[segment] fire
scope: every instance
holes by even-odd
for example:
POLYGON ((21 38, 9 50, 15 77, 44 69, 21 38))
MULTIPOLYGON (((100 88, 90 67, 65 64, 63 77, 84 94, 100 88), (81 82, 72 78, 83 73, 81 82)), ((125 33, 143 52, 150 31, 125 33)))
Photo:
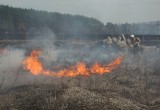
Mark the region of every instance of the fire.
POLYGON ((56 73, 56 76, 60 77, 67 76, 74 77, 79 75, 84 76, 89 76, 90 75, 88 70, 85 64, 86 63, 80 62, 79 62, 74 66, 68 67, 68 69, 61 70, 56 73))
POLYGON ((42 64, 39 60, 38 57, 41 52, 40 50, 33 50, 29 57, 28 57, 23 61, 24 69, 29 70, 29 72, 30 72, 35 75, 36 75, 42 72, 43 68, 42 64))
POLYGON ((39 55, 42 52, 39 50, 33 50, 30 55, 31 56, 29 56, 23 61, 23 65, 24 69, 25 69, 34 75, 38 75, 38 74, 54 76, 58 77, 62 77, 66 76, 69 77, 84 76, 88 76, 92 74, 101 74, 99 75, 103 74, 108 73, 115 69, 121 64, 122 60, 124 57, 124 55, 121 55, 115 59, 115 60, 108 64, 103 64, 103 65, 96 63, 91 66, 92 67, 87 67, 85 63, 83 62, 79 62, 74 66, 68 66, 68 68, 67 69, 63 69, 56 71, 45 70, 40 60, 38 59, 39 55))

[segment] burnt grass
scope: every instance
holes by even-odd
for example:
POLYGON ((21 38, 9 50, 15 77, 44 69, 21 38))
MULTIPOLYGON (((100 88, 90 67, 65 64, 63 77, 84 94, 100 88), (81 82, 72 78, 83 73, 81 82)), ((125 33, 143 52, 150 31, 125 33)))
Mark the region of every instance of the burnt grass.
POLYGON ((156 110, 160 109, 160 68, 157 67, 152 70, 144 66, 133 68, 126 65, 122 65, 122 66, 112 72, 113 73, 102 75, 94 75, 87 77, 78 76, 74 78, 59 78, 60 82, 55 84, 56 83, 43 84, 43 83, 20 86, 15 87, 3 90, 0 91, 0 110, 156 110))

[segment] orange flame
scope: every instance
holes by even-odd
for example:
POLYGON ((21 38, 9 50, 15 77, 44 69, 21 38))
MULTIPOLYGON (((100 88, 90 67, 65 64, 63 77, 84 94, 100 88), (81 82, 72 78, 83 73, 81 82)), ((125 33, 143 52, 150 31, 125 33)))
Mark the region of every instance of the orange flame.
POLYGON ((25 69, 32 73, 32 74, 36 75, 42 72, 43 68, 42 64, 39 60, 38 57, 41 52, 40 50, 33 50, 30 55, 30 56, 26 58, 23 62, 24 68, 25 69))
POLYGON ((45 70, 42 64, 38 58, 40 53, 42 52, 38 50, 33 50, 30 55, 31 56, 29 56, 23 61, 23 65, 24 69, 25 69, 34 75, 38 75, 39 74, 55 76, 60 77, 66 76, 69 77, 75 77, 79 75, 84 76, 88 76, 92 74, 103 74, 111 72, 112 70, 116 68, 120 65, 122 60, 124 57, 124 55, 121 55, 115 59, 115 60, 108 64, 101 65, 97 63, 93 64, 90 68, 87 68, 85 63, 83 62, 79 62, 74 66, 69 66, 68 69, 64 69, 57 71, 53 71, 45 70))

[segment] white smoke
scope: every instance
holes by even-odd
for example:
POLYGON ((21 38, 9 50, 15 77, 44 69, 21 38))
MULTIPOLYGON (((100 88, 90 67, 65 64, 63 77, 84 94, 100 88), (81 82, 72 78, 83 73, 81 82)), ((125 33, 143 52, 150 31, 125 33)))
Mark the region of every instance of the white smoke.
POLYGON ((14 78, 15 78, 17 73, 21 67, 22 66, 22 62, 25 56, 24 53, 25 55, 25 51, 22 49, 13 48, 9 47, 5 47, 7 48, 4 48, 2 53, 0 55, 0 78, 2 82, 4 80, 3 84, 6 84, 2 86, 10 86, 13 82, 14 78))
MULTIPOLYGON (((21 45, 19 45, 19 48, 15 47, 16 46, 8 47, 4 48, 5 51, 1 54, 0 55, 0 82, 1 88, 18 86, 19 85, 30 84, 36 82, 41 82, 45 83, 50 81, 53 82, 53 78, 49 78, 45 76, 39 75, 35 76, 31 74, 27 71, 23 69, 22 64, 24 57, 25 59, 27 55, 29 55, 32 50, 40 49, 42 52, 39 57, 39 58, 42 62, 44 68, 46 69, 53 70, 53 66, 61 65, 65 67, 67 65, 74 65, 78 62, 81 61, 86 62, 87 66, 96 62, 104 63, 108 63, 121 54, 125 54, 125 58, 124 62, 128 67, 128 65, 132 65, 136 68, 140 65, 147 64, 152 65, 159 59, 160 59, 158 54, 153 51, 146 52, 146 51, 141 55, 133 55, 133 53, 126 51, 117 50, 115 47, 109 46, 104 46, 101 44, 82 44, 72 44, 72 42, 64 41, 59 42, 53 32, 47 29, 44 35, 42 34, 41 36, 35 37, 25 44, 21 45), (148 63, 148 62, 152 62, 153 63, 148 63)), ((54 82, 57 81, 54 78, 54 82)))

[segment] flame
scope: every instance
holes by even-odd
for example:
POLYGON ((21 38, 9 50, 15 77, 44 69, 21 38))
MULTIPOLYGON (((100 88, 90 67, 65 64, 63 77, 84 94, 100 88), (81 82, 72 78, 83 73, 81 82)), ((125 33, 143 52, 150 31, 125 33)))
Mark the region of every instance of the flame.
POLYGON ((74 66, 68 66, 68 68, 66 69, 62 69, 58 71, 55 71, 45 70, 42 64, 38 58, 40 53, 42 52, 39 50, 33 50, 29 56, 23 61, 23 68, 28 71, 34 75, 42 74, 43 75, 49 75, 59 77, 65 77, 63 76, 71 77, 75 77, 80 75, 81 76, 90 76, 92 74, 101 74, 99 75, 103 74, 108 73, 115 69, 120 65, 122 60, 124 57, 124 55, 121 55, 111 62, 112 63, 102 65, 97 63, 93 64, 89 69, 84 62, 79 62, 74 66))
POLYGON ((30 56, 26 58, 23 62, 24 68, 25 69, 32 73, 32 74, 36 75, 42 72, 43 68, 42 64, 39 60, 38 57, 41 52, 40 50, 33 50, 30 55, 30 56))
POLYGON ((65 76, 74 77, 79 75, 84 76, 89 76, 90 75, 88 70, 85 64, 86 63, 80 62, 79 62, 74 66, 67 67, 69 68, 67 69, 61 70, 56 73, 56 76, 61 77, 65 76))

